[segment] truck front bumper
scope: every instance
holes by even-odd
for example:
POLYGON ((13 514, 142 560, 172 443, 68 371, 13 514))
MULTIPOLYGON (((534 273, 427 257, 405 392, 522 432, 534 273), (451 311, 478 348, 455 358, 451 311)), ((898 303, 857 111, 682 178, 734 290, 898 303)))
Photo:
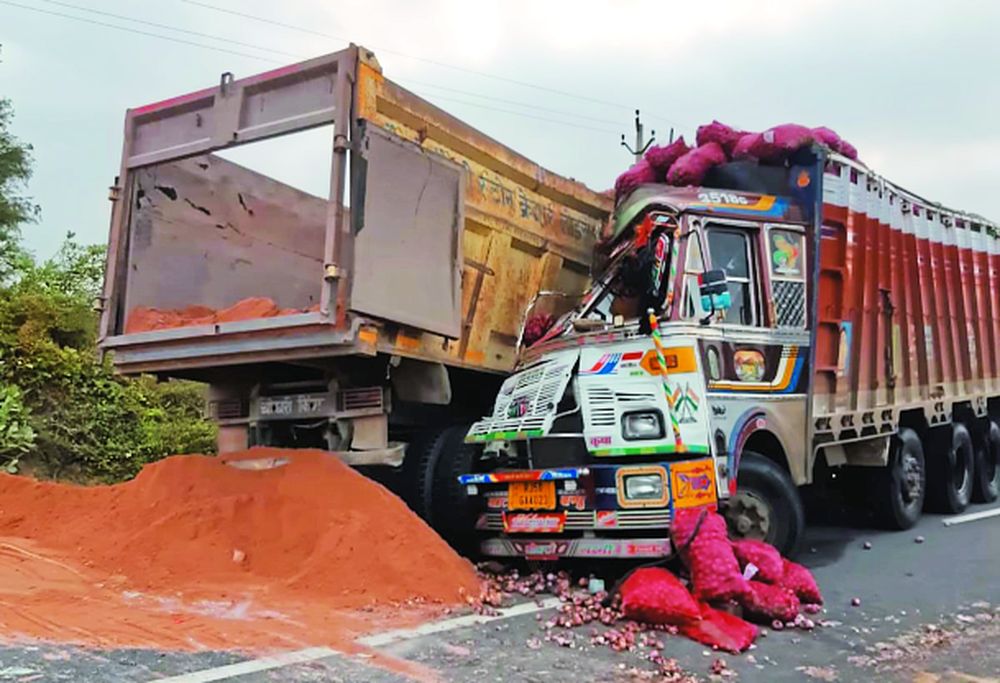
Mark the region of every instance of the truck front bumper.
POLYGON ((539 560, 555 560, 565 558, 599 558, 603 559, 624 558, 656 558, 669 556, 673 550, 669 538, 637 538, 619 539, 597 538, 518 538, 506 536, 489 538, 481 542, 480 549, 484 555, 494 557, 521 557, 539 560))
POLYGON ((641 463, 593 463, 584 467, 508 470, 461 475, 458 481, 482 504, 474 520, 474 529, 481 534, 480 550, 485 556, 542 559, 579 558, 659 558, 671 555, 670 524, 676 508, 714 506, 717 502, 713 461, 707 457, 689 461, 641 463), (647 480, 659 478, 660 487, 642 497, 633 496, 627 483, 632 476, 647 480))

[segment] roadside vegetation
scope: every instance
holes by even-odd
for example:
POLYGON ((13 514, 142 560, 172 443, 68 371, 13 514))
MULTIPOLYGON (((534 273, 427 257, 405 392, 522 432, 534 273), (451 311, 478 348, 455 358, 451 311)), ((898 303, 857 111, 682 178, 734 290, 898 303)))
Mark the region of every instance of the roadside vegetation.
POLYGON ((105 247, 82 245, 69 232, 59 251, 49 259, 39 261, 22 247, 21 230, 37 221, 41 210, 24 192, 32 170, 31 146, 15 139, 8 128, 14 112, 9 101, 0 99, 0 468, 39 476, 91 482, 112 482, 133 476, 145 463, 174 453, 213 452, 216 428, 203 418, 204 386, 183 382, 158 382, 153 378, 126 379, 113 375, 109 359, 101 359, 96 348, 98 318, 93 306, 99 294, 104 266, 105 247))

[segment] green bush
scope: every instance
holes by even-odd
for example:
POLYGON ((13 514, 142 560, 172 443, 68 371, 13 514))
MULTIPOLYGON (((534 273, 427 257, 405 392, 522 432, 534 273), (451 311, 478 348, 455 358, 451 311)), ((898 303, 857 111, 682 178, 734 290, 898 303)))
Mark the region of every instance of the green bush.
POLYGON ((116 481, 133 475, 146 463, 169 454, 214 451, 215 426, 202 418, 204 386, 182 382, 157 383, 153 378, 127 379, 115 375, 109 363, 100 359, 96 348, 97 318, 92 306, 102 284, 105 255, 104 247, 77 244, 71 232, 54 257, 39 264, 21 245, 21 226, 35 222, 40 210, 25 193, 32 169, 31 147, 12 136, 9 126, 13 114, 9 101, 0 98, 0 466, 22 466, 37 475, 82 480, 116 481))
POLYGON ((29 414, 22 402, 20 390, 13 386, 0 384, 0 457, 3 467, 9 472, 16 471, 20 458, 30 452, 35 442, 35 433, 29 423, 29 414))
POLYGON ((128 379, 115 375, 109 362, 100 360, 95 345, 97 317, 91 306, 99 281, 103 250, 78 246, 70 235, 57 256, 45 263, 22 265, 14 282, 0 292, 0 383, 17 387, 30 414, 29 423, 35 434, 34 447, 21 458, 37 475, 82 480, 116 481, 133 475, 147 462, 175 453, 214 452, 215 425, 203 419, 204 386, 187 382, 157 382, 152 378, 128 379))

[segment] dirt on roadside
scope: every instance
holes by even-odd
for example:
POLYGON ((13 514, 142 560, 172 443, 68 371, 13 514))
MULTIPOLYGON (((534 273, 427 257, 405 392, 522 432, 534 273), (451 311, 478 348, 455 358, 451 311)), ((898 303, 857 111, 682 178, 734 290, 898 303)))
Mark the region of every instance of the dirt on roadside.
POLYGON ((32 638, 105 647, 156 647, 173 649, 234 648, 251 651, 317 645, 346 648, 361 633, 413 624, 480 593, 476 572, 393 494, 321 451, 253 450, 225 457, 175 456, 148 466, 132 481, 112 486, 80 487, 0 474, 0 631, 9 639, 32 638))

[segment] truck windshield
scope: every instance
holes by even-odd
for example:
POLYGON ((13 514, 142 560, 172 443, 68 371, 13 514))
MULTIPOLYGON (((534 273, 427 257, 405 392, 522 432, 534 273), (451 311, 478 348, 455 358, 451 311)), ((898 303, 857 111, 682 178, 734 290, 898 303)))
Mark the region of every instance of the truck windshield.
POLYGON ((527 312, 521 338, 522 349, 561 336, 603 329, 614 324, 617 319, 625 324, 635 323, 649 307, 660 313, 665 298, 669 268, 670 240, 662 240, 659 255, 653 239, 639 248, 630 240, 624 241, 614 249, 608 261, 608 265, 597 277, 587 292, 581 295, 570 295, 553 292, 542 292, 534 301, 527 312))

